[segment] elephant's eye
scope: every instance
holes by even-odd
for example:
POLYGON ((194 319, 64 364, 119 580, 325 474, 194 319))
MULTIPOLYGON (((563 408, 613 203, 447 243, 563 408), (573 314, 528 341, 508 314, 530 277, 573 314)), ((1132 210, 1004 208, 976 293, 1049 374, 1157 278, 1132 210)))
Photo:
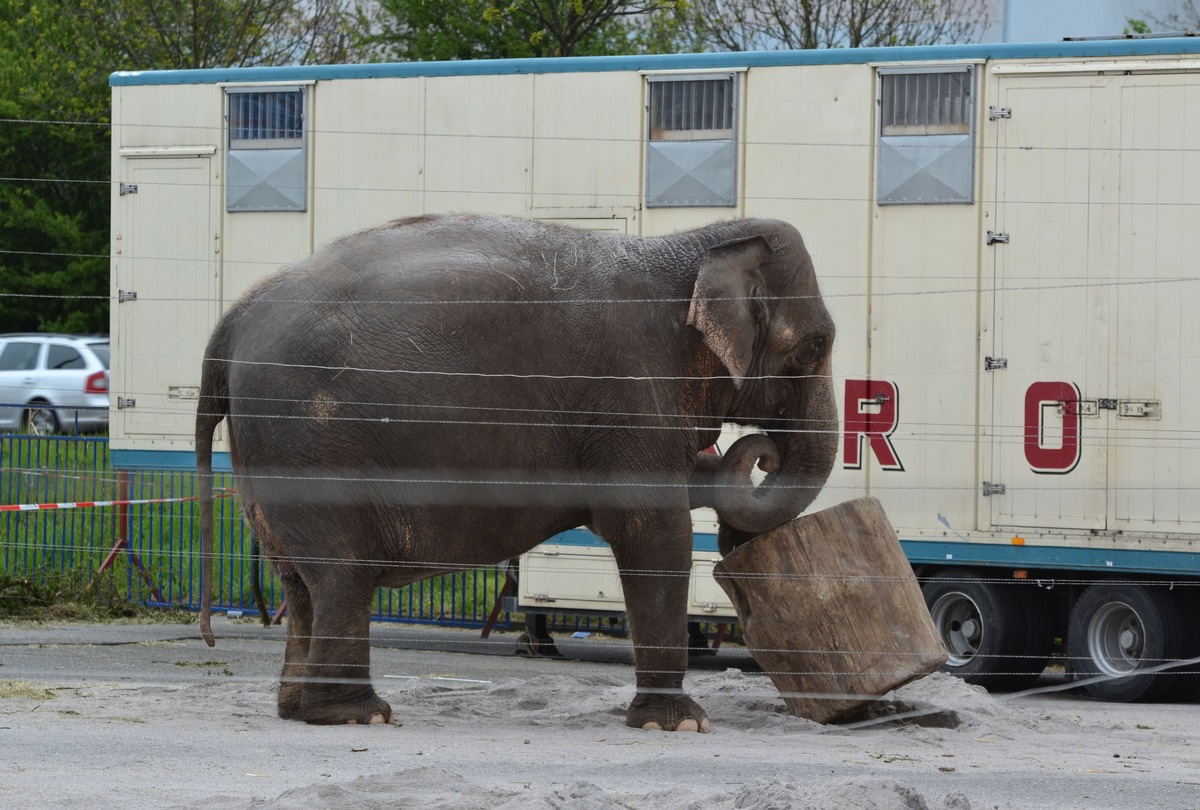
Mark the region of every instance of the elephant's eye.
POLYGON ((798 349, 797 358, 801 364, 807 366, 815 363, 821 359, 825 354, 828 343, 827 337, 820 335, 811 338, 798 349))

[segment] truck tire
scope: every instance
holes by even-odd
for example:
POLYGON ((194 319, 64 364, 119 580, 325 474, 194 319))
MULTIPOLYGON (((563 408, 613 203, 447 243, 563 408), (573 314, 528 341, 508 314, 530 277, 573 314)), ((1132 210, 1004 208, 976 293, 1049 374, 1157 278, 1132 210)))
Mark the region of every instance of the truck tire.
POLYGON ((1097 698, 1117 702, 1148 701, 1166 697, 1173 691, 1178 691, 1181 676, 1170 672, 1137 672, 1180 657, 1179 653, 1186 644, 1185 627, 1179 603, 1163 586, 1147 586, 1118 583, 1098 583, 1084 590, 1071 610, 1068 635, 1068 656, 1076 677, 1085 679, 1084 689, 1097 698))
POLYGON ((1017 690, 1030 686, 1043 672, 1049 652, 1049 641, 1044 644, 1029 633, 1031 624, 1026 607, 1011 581, 988 580, 978 570, 942 570, 924 583, 922 590, 937 632, 946 648, 950 660, 940 670, 959 676, 968 682, 993 690, 1017 690))

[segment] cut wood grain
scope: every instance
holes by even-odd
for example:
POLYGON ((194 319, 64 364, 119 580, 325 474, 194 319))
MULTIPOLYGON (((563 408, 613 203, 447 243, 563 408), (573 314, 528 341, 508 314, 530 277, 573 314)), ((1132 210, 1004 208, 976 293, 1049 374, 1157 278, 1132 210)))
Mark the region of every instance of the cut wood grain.
POLYGON ((749 649, 779 690, 792 714, 823 723, 845 719, 872 699, 937 669, 947 658, 910 565, 878 499, 860 498, 793 520, 736 548, 715 566, 714 576, 735 605, 749 649))

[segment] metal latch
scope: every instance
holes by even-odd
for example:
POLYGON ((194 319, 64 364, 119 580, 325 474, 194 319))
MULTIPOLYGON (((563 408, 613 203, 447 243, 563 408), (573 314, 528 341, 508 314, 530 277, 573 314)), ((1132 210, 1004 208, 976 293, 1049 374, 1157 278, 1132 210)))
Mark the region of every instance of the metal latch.
POLYGON ((137 299, 137 291, 127 291, 119 290, 118 295, 118 303, 124 303, 138 300, 137 299))
POLYGON ((986 497, 1006 494, 1006 486, 1002 483, 996 483, 984 481, 982 485, 982 495, 986 497))
POLYGON ((1119 418, 1135 418, 1156 420, 1161 419, 1161 401, 1142 401, 1120 400, 1117 405, 1117 414, 1119 418))
POLYGON ((1012 115, 1012 110, 1008 107, 989 106, 989 120, 1006 119, 1011 119, 1012 115))
POLYGON ((198 399, 200 390, 199 386, 187 385, 172 385, 168 387, 168 399, 184 399, 189 400, 198 399))
POLYGON ((985 371, 991 371, 1007 369, 1007 358, 999 357, 993 357, 989 356, 985 358, 985 371))
POLYGON ((989 230, 987 233, 986 244, 990 246, 994 244, 1008 244, 1010 240, 1009 238, 1009 234, 1001 232, 996 232, 989 230))
POLYGON ((116 404, 118 410, 133 408, 136 406, 136 399, 117 397, 116 404))
POLYGON ((131 194, 136 194, 138 191, 138 185, 135 183, 131 183, 119 182, 119 196, 125 196, 131 194))

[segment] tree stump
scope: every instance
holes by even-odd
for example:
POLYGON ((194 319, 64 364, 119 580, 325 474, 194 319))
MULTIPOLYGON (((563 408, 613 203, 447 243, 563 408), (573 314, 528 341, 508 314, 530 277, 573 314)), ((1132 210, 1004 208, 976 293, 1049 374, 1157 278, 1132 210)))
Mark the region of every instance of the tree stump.
POLYGON ((735 606, 750 651, 779 690, 792 714, 826 724, 847 718, 872 699, 937 669, 948 659, 911 568, 878 499, 860 498, 795 519, 738 547, 715 566, 714 575, 735 606))

